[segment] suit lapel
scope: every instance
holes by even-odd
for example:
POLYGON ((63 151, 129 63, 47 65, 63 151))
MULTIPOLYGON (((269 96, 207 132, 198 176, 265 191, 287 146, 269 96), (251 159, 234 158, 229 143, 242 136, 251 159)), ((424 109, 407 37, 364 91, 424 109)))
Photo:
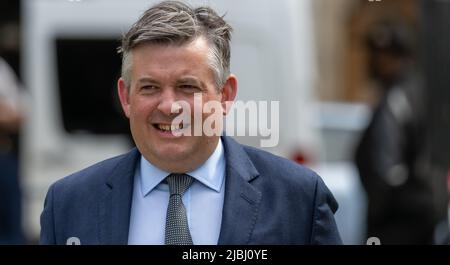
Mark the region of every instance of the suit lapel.
POLYGON ((139 153, 136 148, 135 148, 121 159, 107 178, 106 183, 102 183, 102 192, 99 207, 99 236, 100 244, 115 244, 119 245, 128 243, 128 236, 130 215, 132 198, 134 174, 137 161, 139 157, 139 153))
MULTIPOLYGON (((262 195, 250 182, 260 175, 241 145, 225 135, 222 139, 224 146, 226 165, 225 195, 223 208, 221 229, 218 243, 222 245, 241 244, 249 244, 258 215, 258 211, 262 195)), ((106 183, 102 183, 101 196, 99 204, 99 236, 100 244, 128 244, 128 236, 132 198, 134 174, 137 161, 140 154, 135 148, 119 161, 117 165, 107 178, 106 183)))
POLYGON ((249 182, 256 178, 259 174, 248 156, 240 144, 226 136, 221 138, 224 144, 226 163, 226 167, 225 194, 223 210, 221 230, 219 238, 219 244, 223 245, 238 244, 248 244, 251 238, 252 232, 258 216, 258 211, 262 195, 260 191, 253 186, 249 182))

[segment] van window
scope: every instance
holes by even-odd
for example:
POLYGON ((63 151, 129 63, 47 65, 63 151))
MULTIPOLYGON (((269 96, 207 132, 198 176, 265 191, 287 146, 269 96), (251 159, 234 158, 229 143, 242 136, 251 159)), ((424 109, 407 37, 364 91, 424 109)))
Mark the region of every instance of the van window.
POLYGON ((71 133, 114 134, 129 134, 129 125, 121 109, 116 90, 116 83, 120 75, 121 58, 116 49, 120 45, 119 36, 116 38, 107 39, 71 38, 56 38, 57 73, 59 98, 62 116, 62 122, 66 132, 71 133))

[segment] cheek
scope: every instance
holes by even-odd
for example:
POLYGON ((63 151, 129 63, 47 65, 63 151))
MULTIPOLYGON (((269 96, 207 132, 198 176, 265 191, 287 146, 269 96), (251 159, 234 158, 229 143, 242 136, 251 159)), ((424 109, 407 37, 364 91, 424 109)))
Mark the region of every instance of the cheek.
POLYGON ((210 95, 203 98, 203 110, 206 112, 202 114, 204 115, 202 116, 218 115, 216 114, 222 115, 223 111, 222 107, 221 100, 220 96, 213 94, 215 95, 210 95))
POLYGON ((130 110, 133 116, 143 116, 147 115, 153 111, 157 106, 156 100, 153 99, 148 97, 135 97, 131 102, 131 106, 130 110))

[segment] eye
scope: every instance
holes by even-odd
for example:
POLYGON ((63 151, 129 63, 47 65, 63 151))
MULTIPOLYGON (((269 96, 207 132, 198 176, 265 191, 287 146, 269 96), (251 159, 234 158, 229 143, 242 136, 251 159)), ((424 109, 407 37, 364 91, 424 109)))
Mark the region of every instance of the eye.
POLYGON ((143 89, 154 89, 157 87, 153 85, 146 85, 141 88, 143 89))
POLYGON ((184 91, 195 91, 199 90, 199 87, 195 85, 188 84, 185 84, 181 85, 178 87, 184 91))
POLYGON ((154 85, 144 85, 139 89, 143 92, 153 92, 158 90, 158 87, 154 85))

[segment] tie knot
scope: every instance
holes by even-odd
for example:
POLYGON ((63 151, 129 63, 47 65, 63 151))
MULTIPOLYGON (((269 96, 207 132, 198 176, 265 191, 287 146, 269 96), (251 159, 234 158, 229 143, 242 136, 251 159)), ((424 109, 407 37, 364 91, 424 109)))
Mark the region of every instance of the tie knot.
POLYGON ((194 179, 190 176, 186 174, 181 174, 173 173, 166 177, 167 184, 168 182, 170 192, 170 196, 174 195, 178 195, 182 196, 192 183, 194 179))

